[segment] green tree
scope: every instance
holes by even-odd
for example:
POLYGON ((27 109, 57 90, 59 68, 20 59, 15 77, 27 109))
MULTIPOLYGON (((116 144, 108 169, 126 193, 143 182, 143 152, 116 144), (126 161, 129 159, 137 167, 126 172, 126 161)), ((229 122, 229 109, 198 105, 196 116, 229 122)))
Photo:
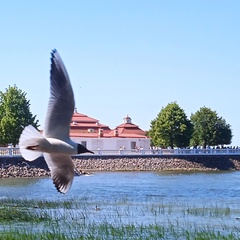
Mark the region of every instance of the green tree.
POLYGON ((0 143, 5 145, 6 144, 11 143, 15 146, 18 143, 20 135, 24 127, 30 124, 37 128, 39 126, 37 121, 35 115, 34 117, 30 111, 30 101, 26 99, 26 93, 19 89, 14 84, 13 88, 11 85, 5 92, 0 91, 0 143))
POLYGON ((229 144, 231 143, 232 135, 231 126, 228 124, 226 122, 221 116, 220 118, 216 112, 217 111, 212 111, 211 109, 206 107, 202 107, 196 113, 191 115, 191 119, 193 126, 193 132, 191 140, 191 145, 201 145, 204 149, 208 145, 212 146, 216 145, 229 144))
POLYGON ((163 146, 165 147, 170 146, 171 148, 176 147, 185 147, 189 146, 189 142, 191 137, 192 130, 192 126, 190 120, 188 120, 186 115, 183 109, 179 107, 179 105, 175 102, 169 104, 164 108, 161 109, 161 110, 155 119, 151 121, 150 129, 149 131, 149 135, 151 138, 152 144, 158 146, 163 146))

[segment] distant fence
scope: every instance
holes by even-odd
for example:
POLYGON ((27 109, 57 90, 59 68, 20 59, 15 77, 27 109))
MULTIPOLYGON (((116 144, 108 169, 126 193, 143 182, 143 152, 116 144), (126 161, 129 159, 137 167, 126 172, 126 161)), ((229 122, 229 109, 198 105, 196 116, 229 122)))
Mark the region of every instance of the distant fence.
MULTIPOLYGON (((120 156, 129 155, 240 155, 240 148, 224 148, 222 149, 162 149, 132 150, 93 150, 96 156, 97 155, 122 155, 120 156)), ((21 154, 19 148, 14 148, 0 147, 0 156, 20 156, 21 154)), ((90 154, 83 154, 86 155, 92 155, 90 154)))
POLYGON ((14 148, 10 147, 12 148, 6 147, 0 147, 0 156, 20 156, 21 154, 19 148, 14 148))
POLYGON ((240 149, 230 149, 226 148, 228 149, 159 149, 155 150, 151 149, 147 150, 95 150, 94 153, 98 155, 202 155, 200 154, 207 155, 240 155, 240 149))

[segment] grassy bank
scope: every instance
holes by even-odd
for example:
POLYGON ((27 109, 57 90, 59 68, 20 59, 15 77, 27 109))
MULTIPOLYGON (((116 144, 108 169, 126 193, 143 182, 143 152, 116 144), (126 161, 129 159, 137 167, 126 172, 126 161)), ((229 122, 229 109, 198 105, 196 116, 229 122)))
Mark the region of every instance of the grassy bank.
POLYGON ((67 199, 59 201, 55 201, 16 199, 0 199, 0 231, 1 239, 212 239, 239 239, 240 232, 239 225, 239 221, 236 216, 240 215, 239 209, 231 209, 226 206, 195 206, 176 202, 168 203, 161 202, 157 203, 145 201, 141 203, 134 203, 125 198, 113 203, 105 202, 96 202, 92 199, 83 198, 85 199, 67 199))

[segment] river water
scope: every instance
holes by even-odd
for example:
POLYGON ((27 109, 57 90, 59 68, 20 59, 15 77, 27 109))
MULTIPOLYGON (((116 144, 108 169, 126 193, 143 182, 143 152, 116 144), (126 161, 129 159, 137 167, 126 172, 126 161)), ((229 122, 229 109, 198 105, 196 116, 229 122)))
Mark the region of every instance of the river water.
POLYGON ((172 172, 169 171, 165 172, 96 172, 89 176, 83 176, 75 177, 72 187, 68 193, 64 195, 57 192, 50 178, 20 178, 0 179, 0 197, 39 199, 49 199, 49 200, 81 197, 92 198, 99 202, 104 201, 115 201, 122 198, 126 198, 131 201, 137 202, 141 202, 147 199, 165 199, 169 201, 176 199, 196 204, 204 201, 214 203, 218 203, 233 204, 239 202, 240 198, 240 171, 218 172, 172 172))
POLYGON ((41 199, 54 201, 58 201, 70 199, 79 199, 79 201, 84 201, 93 207, 96 205, 101 209, 101 214, 97 215, 92 211, 95 221, 103 221, 110 213, 121 216, 123 221, 145 224, 150 224, 158 222, 162 224, 179 222, 182 224, 196 224, 200 223, 204 226, 220 227, 225 226, 232 228, 240 227, 240 222, 238 218, 240 217, 240 171, 216 172, 167 172, 96 172, 89 176, 83 176, 75 177, 72 187, 68 193, 64 195, 57 192, 50 178, 28 179, 20 178, 4 179, 0 179, 0 198, 7 198, 30 199, 41 199))

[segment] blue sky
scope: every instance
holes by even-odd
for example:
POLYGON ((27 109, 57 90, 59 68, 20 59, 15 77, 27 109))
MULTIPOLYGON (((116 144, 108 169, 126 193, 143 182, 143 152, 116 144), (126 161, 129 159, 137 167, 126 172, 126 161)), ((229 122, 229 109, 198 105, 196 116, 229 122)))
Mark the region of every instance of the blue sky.
POLYGON ((26 92, 31 104, 31 110, 38 118, 43 127, 49 95, 49 85, 50 53, 55 47, 59 52, 67 68, 74 89, 76 105, 78 112, 88 115, 113 128, 122 123, 123 119, 127 114, 131 117, 133 122, 145 130, 149 129, 150 123, 167 104, 176 101, 189 117, 203 106, 213 109, 232 126, 233 136, 232 145, 240 145, 239 103, 240 83, 240 33, 239 29, 240 21, 240 0, 199 0, 193 1, 181 0, 159 0, 139 1, 135 0, 84 1, 80 0, 66 1, 61 0, 23 1, 12 0, 1 3, 0 12, 0 29, 1 33, 0 44, 0 90, 4 91, 10 85, 14 85, 26 92))

